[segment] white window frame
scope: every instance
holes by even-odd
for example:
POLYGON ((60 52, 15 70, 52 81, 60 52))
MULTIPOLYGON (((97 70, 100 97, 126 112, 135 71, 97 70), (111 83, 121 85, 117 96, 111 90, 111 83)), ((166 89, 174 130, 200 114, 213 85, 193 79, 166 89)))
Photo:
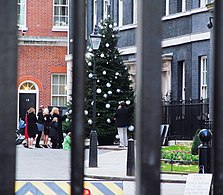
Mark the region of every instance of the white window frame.
POLYGON ((182 95, 181 93, 182 100, 185 100, 185 78, 186 80, 185 71, 185 61, 183 61, 182 64, 182 95))
POLYGON ((68 1, 69 0, 66 0, 67 5, 66 3, 66 5, 62 4, 55 4, 55 0, 53 0, 53 30, 68 30, 69 12, 68 1), (55 7, 59 7, 60 12, 61 10, 61 9, 63 6, 66 10, 67 8, 67 15, 63 15, 59 13, 58 12, 56 16, 55 13, 56 15, 55 11, 55 7), (67 23, 59 20, 57 24, 56 25, 55 17, 59 17, 59 19, 63 18, 63 17, 67 18, 67 23))
POLYGON ((51 77, 51 105, 56 106, 66 106, 67 104, 67 74, 62 74, 62 73, 60 74, 52 74, 51 77), (58 83, 54 84, 53 81, 54 76, 65 76, 65 83, 58 83), (59 91, 59 87, 63 87, 64 85, 65 91, 64 89, 64 94, 60 94, 59 91), (64 104, 60 104, 60 100, 59 102, 60 97, 61 97, 65 98, 66 102, 64 104), (54 94, 53 86, 58 86, 58 92, 56 95, 56 93, 54 94), (56 105, 54 104, 53 99, 53 98, 57 98, 56 105))
POLYGON ((207 75, 208 77, 207 73, 208 75, 207 70, 207 56, 201 56, 200 61, 200 95, 202 99, 206 99, 208 98, 208 94, 207 89, 208 86, 207 75))
POLYGON ((94 0, 93 9, 93 27, 94 29, 95 25, 97 25, 97 0, 94 0))
POLYGON ((118 19, 118 23, 119 27, 122 26, 123 26, 123 0, 119 0, 119 5, 118 14, 119 18, 118 19))
POLYGON ((206 7, 206 5, 208 2, 208 0, 200 0, 200 4, 199 7, 204 8, 202 7, 206 7))
POLYGON ((133 24, 136 24, 138 20, 137 21, 138 10, 138 6, 137 2, 139 1, 135 0, 133 2, 133 24))
POLYGON ((182 12, 185 12, 186 10, 186 0, 182 0, 182 12))
POLYGON ((104 0, 103 3, 103 19, 106 19, 108 17, 110 5, 110 0, 104 0))
POLYGON ((19 30, 27 30, 26 22, 27 6, 27 0, 20 0, 20 4, 18 1, 17 6, 19 7, 20 11, 20 15, 23 15, 22 23, 20 20, 21 20, 21 16, 20 18, 18 13, 17 12, 18 17, 17 15, 18 18, 17 23, 19 30), (22 12, 23 9, 23 14, 22 12))
POLYGON ((167 15, 165 16, 170 15, 170 0, 166 0, 165 9, 165 15, 167 15))

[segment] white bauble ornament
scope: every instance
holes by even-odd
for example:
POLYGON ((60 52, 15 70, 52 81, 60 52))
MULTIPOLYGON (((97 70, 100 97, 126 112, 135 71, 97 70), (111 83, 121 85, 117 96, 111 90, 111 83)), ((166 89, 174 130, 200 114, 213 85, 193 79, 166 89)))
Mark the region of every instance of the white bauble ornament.
POLYGON ((105 75, 106 75, 106 71, 103 71, 102 74, 105 75))
POLYGON ((69 111, 69 114, 73 113, 72 112, 71 108, 69 111))
POLYGON ((97 83, 101 82, 99 81, 101 80, 97 80, 97 83))
POLYGON ((90 118, 88 121, 88 124, 92 124, 92 120, 90 118))
POLYGON ((114 23, 114 26, 117 26, 117 23, 114 23))
POLYGON ((94 102, 93 100, 91 103, 92 107, 93 106, 94 102))
POLYGON ((104 46, 109 47, 109 43, 105 43, 107 44, 104 46))
POLYGON ((106 85, 108 88, 112 86, 110 85, 112 84, 108 83, 106 85))
POLYGON ((93 74, 91 73, 89 73, 88 77, 91 78, 93 77, 93 74))
POLYGON ((88 62, 88 66, 92 66, 92 63, 90 62, 88 62))
POLYGON ((119 89, 117 89, 116 92, 119 93, 122 91, 119 89))
POLYGON ((116 35, 112 35, 112 38, 116 37, 114 36, 116 35))
POLYGON ((114 74, 117 76, 120 74, 117 72, 114 74))
POLYGON ((134 126, 132 125, 131 124, 128 128, 129 131, 134 131, 134 126))
POLYGON ((88 111, 86 109, 84 112, 85 115, 88 115, 88 111))
POLYGON ((106 94, 104 94, 103 97, 106 98, 109 96, 106 94))
POLYGON ((132 102, 130 100, 126 100, 126 104, 128 105, 132 102))
POLYGON ((107 120, 107 123, 111 123, 111 119, 109 117, 107 120))
POLYGON ((100 116, 100 113, 98 113, 97 116, 100 116))
POLYGON ((105 106, 106 108, 110 108, 110 104, 106 104, 105 106))
POLYGON ((102 91, 99 87, 96 91, 99 95, 102 91))
POLYGON ((108 94, 111 95, 112 93, 112 91, 108 91, 108 94))
POLYGON ((69 122, 69 118, 65 118, 67 119, 64 121, 69 122))
POLYGON ((100 56, 102 59, 104 56, 103 52, 100 56))

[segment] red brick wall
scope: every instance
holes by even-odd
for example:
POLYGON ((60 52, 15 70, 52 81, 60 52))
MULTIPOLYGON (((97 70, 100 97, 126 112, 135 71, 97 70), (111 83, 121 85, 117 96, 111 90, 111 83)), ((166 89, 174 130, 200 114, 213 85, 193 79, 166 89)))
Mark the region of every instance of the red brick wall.
MULTIPOLYGON (((51 76, 54 71, 58 73, 66 73, 66 67, 65 56, 67 53, 67 46, 46 46, 24 45, 19 45, 18 52, 18 86, 24 81, 30 79, 38 85, 39 89, 39 100, 38 104, 48 106, 46 105, 51 105, 51 76)), ((45 0, 43 1, 27 1, 27 11, 26 22, 28 30, 23 38, 35 36, 41 37, 50 37, 54 38, 59 37, 67 37, 67 32, 62 31, 60 32, 52 31, 53 25, 53 0, 45 0)), ((21 32, 18 32, 19 36, 23 36, 21 32)))

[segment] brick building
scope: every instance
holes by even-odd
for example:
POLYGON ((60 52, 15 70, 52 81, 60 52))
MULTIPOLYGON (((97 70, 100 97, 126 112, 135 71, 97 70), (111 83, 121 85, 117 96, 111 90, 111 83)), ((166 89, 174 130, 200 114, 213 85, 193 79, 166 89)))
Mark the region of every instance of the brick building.
POLYGON ((50 106, 65 106, 67 102, 67 71, 65 59, 65 55, 67 54, 67 41, 68 19, 68 0, 45 0, 43 5, 43 1, 36 1, 18 0, 18 84, 17 82, 18 90, 18 114, 23 117, 27 109, 32 106, 38 110, 39 105, 50 106))

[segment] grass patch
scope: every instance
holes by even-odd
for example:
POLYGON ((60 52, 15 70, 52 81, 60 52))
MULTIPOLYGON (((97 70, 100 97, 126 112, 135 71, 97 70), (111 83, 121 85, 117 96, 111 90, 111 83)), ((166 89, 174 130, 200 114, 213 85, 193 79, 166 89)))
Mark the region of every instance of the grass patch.
POLYGON ((177 164, 172 164, 172 167, 171 164, 162 162, 161 165, 161 172, 168 172, 183 173, 198 173, 198 165, 184 165, 176 163, 177 164))

